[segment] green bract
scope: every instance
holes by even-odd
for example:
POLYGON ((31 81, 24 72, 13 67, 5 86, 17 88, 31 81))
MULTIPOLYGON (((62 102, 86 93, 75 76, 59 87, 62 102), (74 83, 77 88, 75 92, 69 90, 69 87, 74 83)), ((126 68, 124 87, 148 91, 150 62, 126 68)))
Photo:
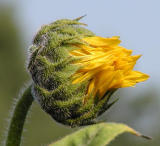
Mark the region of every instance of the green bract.
POLYGON ((108 102, 114 91, 108 91, 102 99, 94 98, 89 98, 85 104, 83 101, 86 93, 87 87, 89 81, 85 81, 82 83, 76 84, 72 84, 72 75, 81 67, 74 63, 74 61, 79 58, 76 58, 70 55, 68 52, 76 48, 75 44, 83 44, 82 38, 86 37, 95 36, 92 32, 80 26, 83 24, 77 21, 79 20, 69 20, 65 19, 63 20, 59 20, 55 22, 48 25, 44 25, 39 31, 33 40, 33 44, 30 48, 30 57, 28 65, 28 69, 31 75, 34 82, 32 86, 32 93, 34 97, 39 103, 44 111, 51 115, 56 121, 61 123, 72 127, 91 124, 95 123, 94 119, 101 114, 111 106, 115 102, 109 103, 108 102))

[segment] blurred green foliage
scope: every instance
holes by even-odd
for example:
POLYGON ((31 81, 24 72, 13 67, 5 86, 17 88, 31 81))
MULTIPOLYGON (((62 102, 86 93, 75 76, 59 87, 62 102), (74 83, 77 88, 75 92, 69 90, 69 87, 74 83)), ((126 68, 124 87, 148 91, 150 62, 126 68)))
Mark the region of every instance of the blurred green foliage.
MULTIPOLYGON (((15 18, 15 12, 13 7, 7 7, 1 5, 0 8, 0 142, 2 141, 4 132, 7 126, 6 120, 9 116, 9 112, 12 106, 13 101, 17 96, 19 91, 26 81, 30 79, 25 69, 25 62, 26 58, 25 54, 27 46, 24 45, 25 39, 25 34, 20 33, 19 23, 15 18)), ((112 116, 113 121, 124 122, 134 128, 135 128, 138 123, 138 119, 144 119, 142 125, 148 122, 144 115, 152 116, 154 112, 157 118, 155 124, 151 123, 148 129, 150 129, 150 133, 146 133, 140 129, 135 129, 145 134, 153 137, 153 141, 147 141, 140 138, 135 137, 128 135, 124 135, 116 140, 109 145, 114 146, 160 146, 160 132, 159 128, 160 126, 159 119, 160 121, 159 106, 159 99, 155 98, 159 96, 155 94, 156 91, 152 90, 148 90, 143 95, 139 95, 140 100, 134 100, 136 101, 131 103, 126 101, 124 104, 124 99, 119 100, 119 102, 112 108, 110 112, 106 115, 109 120, 112 116), (121 107, 129 107, 123 109, 121 107)), ((56 123, 45 113, 41 110, 38 104, 34 103, 28 117, 28 119, 25 124, 25 129, 23 135, 24 137, 22 146, 36 146, 48 144, 54 141, 63 137, 63 136, 76 130, 77 129, 71 129, 62 125, 56 123)), ((118 95, 122 98, 124 96, 118 95)))
POLYGON ((19 29, 14 18, 12 14, 14 14, 14 10, 12 7, 0 6, 0 118, 0 131, 2 131, 5 129, 2 127, 6 126, 4 121, 8 116, 9 109, 14 97, 17 95, 18 91, 27 79, 27 74, 24 67, 24 62, 25 58, 24 55, 24 51, 22 51, 25 46, 23 45, 23 41, 20 35, 19 29))
POLYGON ((0 88, 0 93, 1 93, 0 97, 5 96, 10 97, 10 95, 13 95, 17 89, 24 80, 26 80, 26 74, 24 66, 24 52, 22 52, 24 47, 19 31, 19 29, 15 22, 14 18, 12 17, 12 13, 15 12, 11 9, 7 8, 5 10, 4 6, 3 8, 0 8, 0 54, 0 83, 1 81, 0 88))

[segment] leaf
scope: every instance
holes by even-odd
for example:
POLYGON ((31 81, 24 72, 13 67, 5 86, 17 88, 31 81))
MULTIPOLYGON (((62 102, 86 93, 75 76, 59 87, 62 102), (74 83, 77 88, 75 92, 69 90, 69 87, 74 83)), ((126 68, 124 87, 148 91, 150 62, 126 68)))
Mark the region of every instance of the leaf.
POLYGON ((105 146, 111 142, 114 138, 120 134, 125 133, 123 132, 128 132, 137 136, 143 137, 147 139, 151 139, 152 138, 143 135, 131 128, 124 124, 116 123, 100 123, 94 125, 88 126, 69 135, 65 137, 60 140, 49 145, 50 146, 105 146))

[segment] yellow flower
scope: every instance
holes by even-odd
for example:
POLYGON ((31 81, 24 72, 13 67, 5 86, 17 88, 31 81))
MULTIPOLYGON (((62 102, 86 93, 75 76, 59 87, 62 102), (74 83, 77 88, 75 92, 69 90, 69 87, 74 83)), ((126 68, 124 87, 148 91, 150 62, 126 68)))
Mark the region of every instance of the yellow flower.
POLYGON ((110 90, 115 89, 126 87, 133 87, 136 83, 144 81, 148 79, 150 77, 146 74, 142 73, 138 71, 134 71, 133 69, 135 65, 137 60, 139 59, 141 55, 138 55, 132 56, 132 50, 129 50, 123 47, 119 46, 120 42, 121 42, 117 36, 110 38, 104 38, 96 36, 94 37, 87 37, 82 40, 86 43, 79 45, 75 45, 79 48, 71 51, 70 50, 70 54, 76 57, 80 57, 80 59, 74 64, 78 64, 82 66, 81 67, 73 76, 73 84, 80 83, 84 81, 88 80, 89 82, 86 95, 88 96, 92 94, 94 97, 98 95, 99 99, 103 97, 106 92, 110 90))

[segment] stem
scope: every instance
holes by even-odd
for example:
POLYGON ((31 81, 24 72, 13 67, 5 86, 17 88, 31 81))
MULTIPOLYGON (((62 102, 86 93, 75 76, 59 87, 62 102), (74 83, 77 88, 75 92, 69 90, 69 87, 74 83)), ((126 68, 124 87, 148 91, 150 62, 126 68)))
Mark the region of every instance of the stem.
POLYGON ((16 104, 13 112, 12 115, 8 131, 7 136, 7 140, 6 138, 5 145, 8 146, 19 146, 21 141, 21 137, 23 129, 23 127, 27 113, 33 101, 33 98, 31 94, 31 84, 24 92, 21 97, 22 98, 19 98, 16 104))

